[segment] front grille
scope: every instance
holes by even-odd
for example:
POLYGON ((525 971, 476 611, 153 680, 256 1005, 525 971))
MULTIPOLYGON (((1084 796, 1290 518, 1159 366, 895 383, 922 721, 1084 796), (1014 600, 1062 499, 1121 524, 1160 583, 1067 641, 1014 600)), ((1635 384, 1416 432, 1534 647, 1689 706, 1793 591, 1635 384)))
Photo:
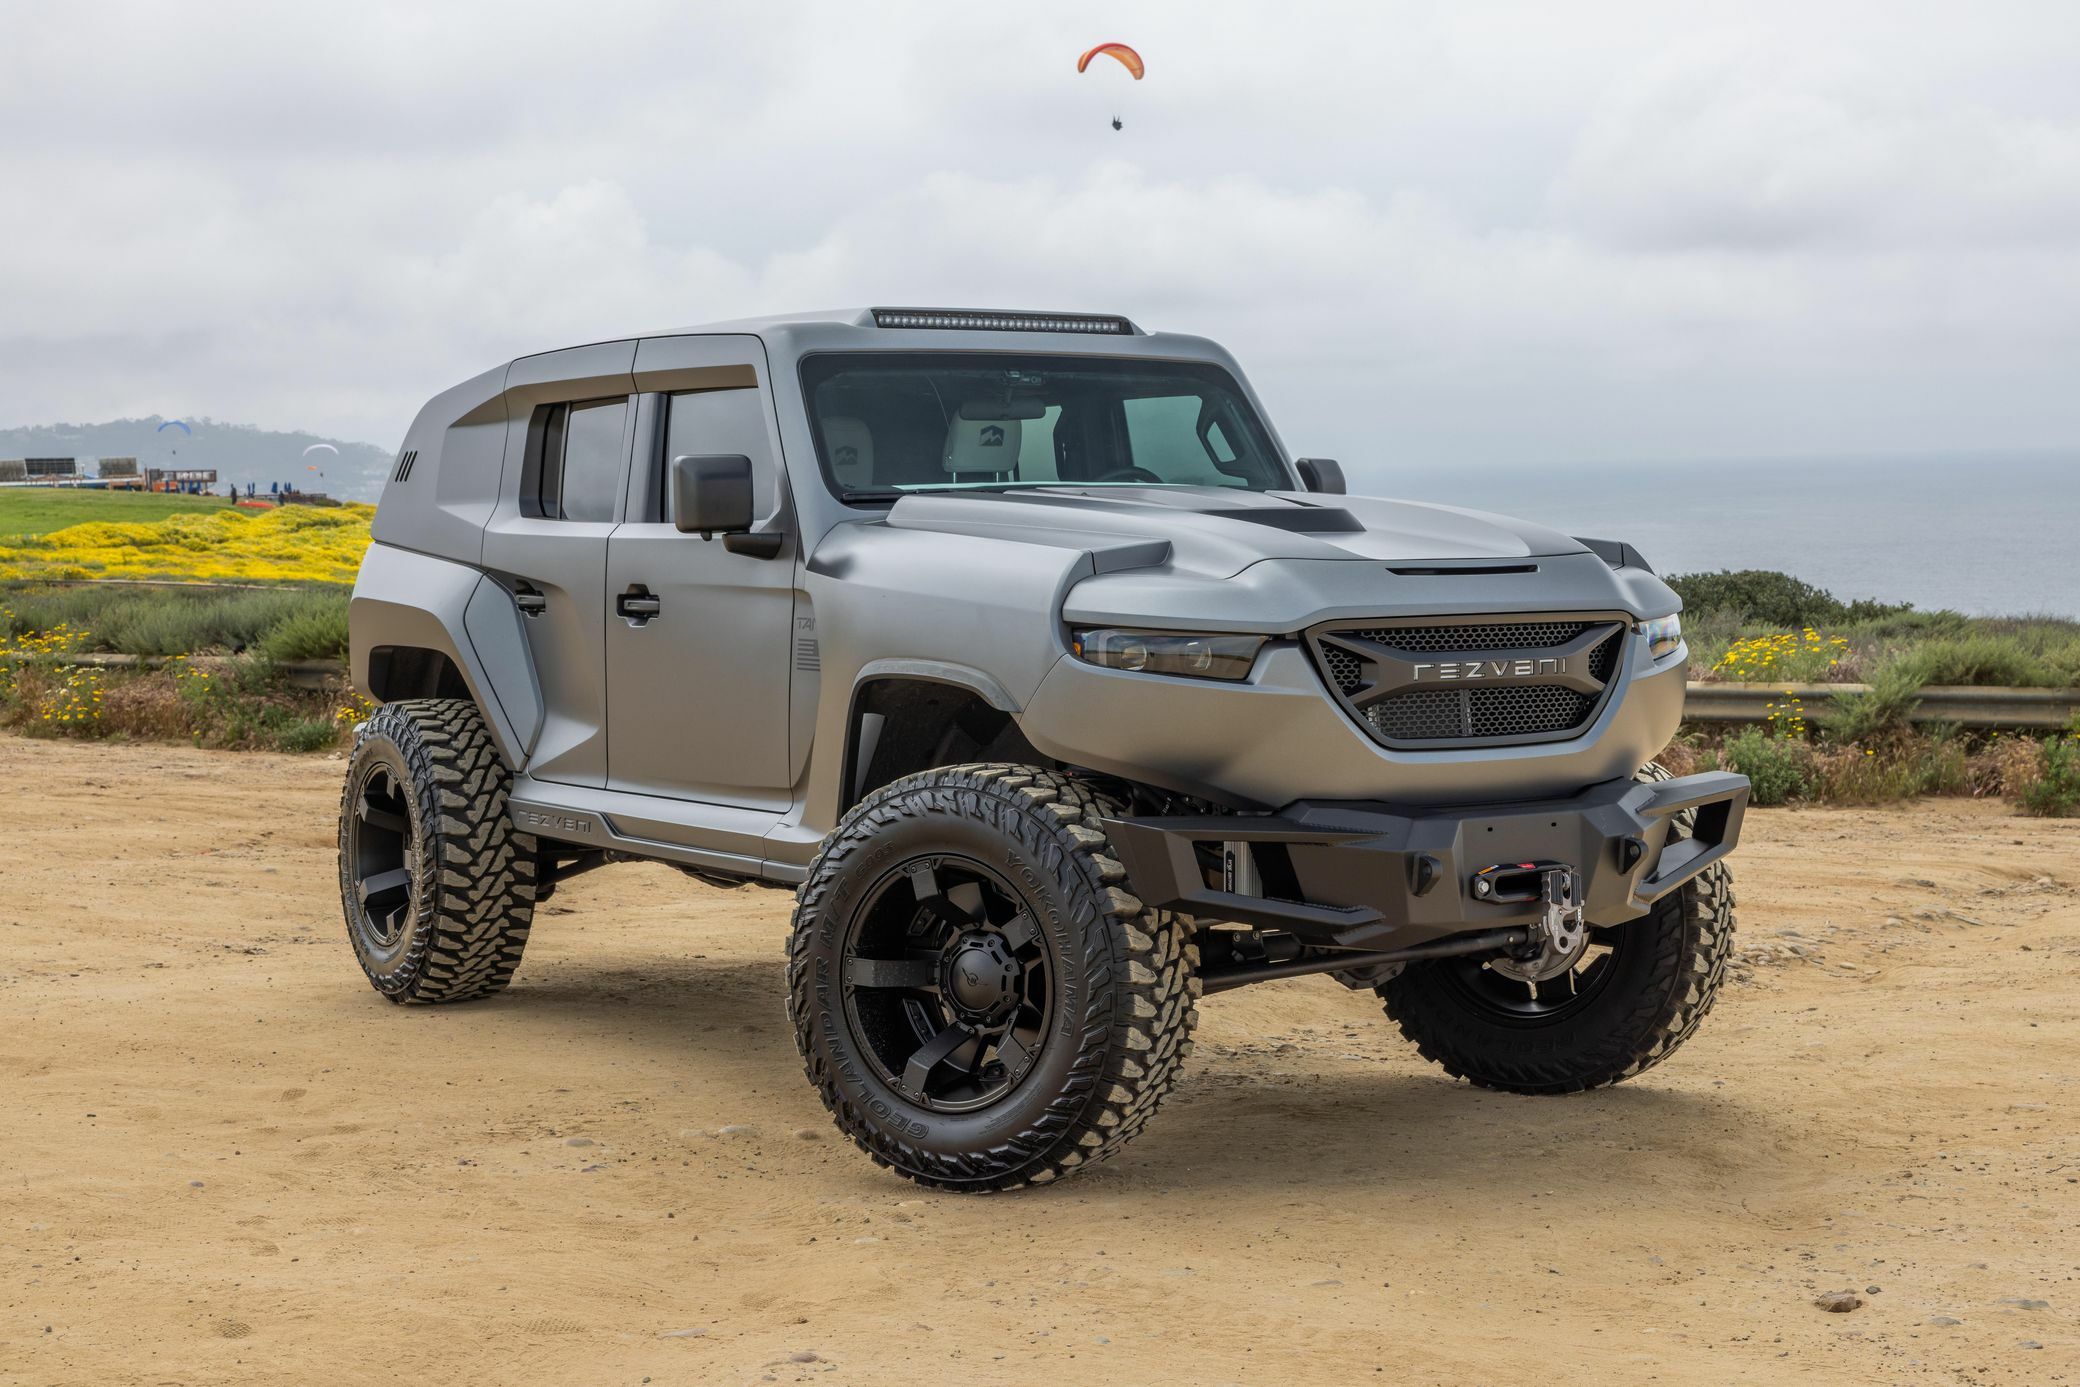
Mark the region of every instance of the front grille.
POLYGON ((1560 739, 1577 733, 1592 721, 1607 696, 1622 652, 1624 625, 1612 619, 1517 619, 1488 622, 1421 623, 1390 625, 1341 624, 1310 633, 1309 645, 1333 690, 1378 742, 1399 747, 1428 748, 1470 745, 1498 745, 1560 739), (1506 651, 1524 654, 1562 650, 1596 631, 1608 632, 1588 652, 1586 670, 1596 689, 1577 688, 1565 682, 1517 681, 1487 685, 1472 681, 1443 686, 1403 687, 1368 699, 1368 657, 1322 638, 1361 642, 1411 656, 1435 655, 1446 661, 1475 661, 1484 652, 1506 651))

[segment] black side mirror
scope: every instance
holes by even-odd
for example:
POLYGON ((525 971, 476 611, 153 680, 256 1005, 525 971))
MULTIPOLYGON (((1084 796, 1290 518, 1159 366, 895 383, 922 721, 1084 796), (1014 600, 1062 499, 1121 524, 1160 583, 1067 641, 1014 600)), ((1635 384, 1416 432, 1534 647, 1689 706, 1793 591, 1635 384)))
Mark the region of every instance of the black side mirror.
POLYGON ((698 533, 705 541, 720 532, 726 549, 733 553, 764 559, 777 557, 784 546, 782 534, 776 531, 758 534, 749 533, 754 520, 753 465, 745 455, 674 456, 670 471, 674 528, 685 533, 698 533))
POLYGON ((1339 464, 1334 459, 1318 458, 1296 458, 1296 466, 1305 489, 1311 492, 1334 495, 1345 495, 1346 483, 1339 464))
POLYGON ((744 455, 682 455, 672 459, 671 470, 673 523, 680 532, 700 534, 705 540, 717 533, 726 534, 747 532, 753 523, 752 462, 744 455))

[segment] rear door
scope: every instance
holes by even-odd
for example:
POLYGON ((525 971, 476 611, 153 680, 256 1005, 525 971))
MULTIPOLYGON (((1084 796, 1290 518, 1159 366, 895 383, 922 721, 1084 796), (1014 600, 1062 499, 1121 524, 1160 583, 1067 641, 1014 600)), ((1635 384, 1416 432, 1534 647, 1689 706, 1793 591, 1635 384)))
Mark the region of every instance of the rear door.
POLYGON ((604 640, 610 611, 605 582, 608 538, 621 519, 635 426, 632 371, 637 343, 628 341, 583 347, 516 360, 507 378, 508 439, 499 500, 485 534, 483 565, 512 595, 520 610, 544 704, 544 725, 526 770, 537 779, 601 787, 609 774, 604 640))
POLYGON ((631 474, 624 520, 608 544, 606 586, 609 604, 635 601, 634 615, 611 615, 605 633, 607 700, 612 731, 608 783, 615 790, 775 811, 790 803, 789 710, 797 546, 762 344, 750 335, 715 335, 644 340, 634 363, 642 417, 637 461, 631 474), (729 552, 722 540, 680 533, 670 522, 669 461, 677 455, 741 454, 753 460, 755 531, 784 531, 781 550, 771 559, 729 552))

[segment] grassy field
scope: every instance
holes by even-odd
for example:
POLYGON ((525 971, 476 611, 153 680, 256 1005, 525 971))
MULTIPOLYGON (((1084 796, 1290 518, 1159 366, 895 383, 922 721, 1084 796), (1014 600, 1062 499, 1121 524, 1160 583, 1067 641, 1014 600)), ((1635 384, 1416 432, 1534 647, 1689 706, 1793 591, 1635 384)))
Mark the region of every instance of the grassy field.
POLYGON ((16 500, 17 492, 0 496, 0 580, 160 579, 272 583, 351 583, 370 540, 371 506, 353 504, 330 507, 295 506, 254 511, 196 498, 98 496, 82 495, 16 500), (10 531, 11 506, 22 506, 46 518, 73 522, 36 533, 10 531), (126 501, 143 509, 125 510, 126 501))
POLYGON ((230 509, 230 502, 220 497, 197 497, 180 495, 45 488, 0 488, 0 537, 40 535, 81 523, 107 521, 123 523, 152 522, 180 514, 206 513, 230 509))

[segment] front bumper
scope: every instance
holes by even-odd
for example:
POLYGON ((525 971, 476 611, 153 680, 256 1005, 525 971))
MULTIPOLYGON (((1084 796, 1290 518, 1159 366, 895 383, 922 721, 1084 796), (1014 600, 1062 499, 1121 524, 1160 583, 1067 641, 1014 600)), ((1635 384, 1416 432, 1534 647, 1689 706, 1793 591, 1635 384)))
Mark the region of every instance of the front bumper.
POLYGON ((1734 849, 1750 792, 1746 777, 1715 772, 1661 781, 1614 780, 1568 798, 1528 803, 1448 808, 1417 808, 1379 803, 1300 801, 1275 815, 1188 816, 1114 820, 1107 826, 1134 893, 1147 904, 1209 919, 1282 930, 1317 948, 1396 950, 1455 933, 1537 921, 1538 904, 1477 899, 1470 884, 1477 873, 1500 864, 1554 863, 1571 867, 1580 875, 1586 917, 1598 926, 1631 920, 1734 849), (1685 812, 1695 813, 1687 837, 1670 842, 1670 822, 1685 812))

